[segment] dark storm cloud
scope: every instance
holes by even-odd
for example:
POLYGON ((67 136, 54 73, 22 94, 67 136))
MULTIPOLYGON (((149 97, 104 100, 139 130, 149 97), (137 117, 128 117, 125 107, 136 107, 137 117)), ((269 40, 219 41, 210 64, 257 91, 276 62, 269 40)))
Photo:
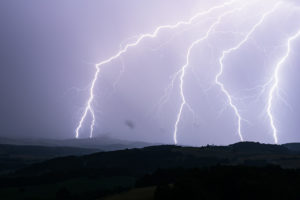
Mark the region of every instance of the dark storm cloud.
POLYGON ((133 123, 131 120, 126 120, 125 122, 126 126, 130 128, 130 129, 134 129, 135 127, 134 121, 133 123))

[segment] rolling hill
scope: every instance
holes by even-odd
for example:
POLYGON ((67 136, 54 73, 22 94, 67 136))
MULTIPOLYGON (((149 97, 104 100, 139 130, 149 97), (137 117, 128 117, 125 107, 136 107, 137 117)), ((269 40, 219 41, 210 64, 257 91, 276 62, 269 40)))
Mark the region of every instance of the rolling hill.
MULTIPOLYGON (((142 191, 147 192, 147 196, 153 199, 162 179, 164 184, 178 184, 179 190, 185 190, 180 182, 186 182, 185 177, 189 177, 190 180, 200 187, 202 183, 200 178, 206 174, 212 174, 210 170, 217 170, 213 173, 220 174, 211 180, 222 181, 219 186, 222 187, 230 176, 236 177, 234 184, 238 185, 244 175, 249 176, 245 184, 260 183, 262 178, 268 184, 282 185, 278 181, 274 180, 274 174, 278 174, 279 180, 293 179, 298 184, 296 177, 300 176, 300 153, 295 147, 295 144, 292 149, 289 145, 278 145, 262 144, 250 142, 243 142, 227 146, 184 147, 169 145, 154 146, 139 148, 94 153, 87 155, 75 155, 55 158, 27 166, 12 173, 0 176, 0 197, 5 196, 7 200, 16 199, 21 199, 35 197, 39 199, 57 199, 57 195, 65 197, 61 199, 67 199, 65 195, 71 195, 70 199, 97 199, 115 194, 121 194, 111 198, 119 199, 123 197, 123 193, 133 188, 133 192, 124 193, 125 196, 138 194, 142 191), (222 179, 223 172, 226 179, 222 179), (137 189, 140 187, 145 189, 137 189)), ((167 193, 174 190, 171 189, 166 192, 163 188, 163 193, 167 193)), ((210 181, 209 175, 204 180, 210 181)), ((299 190, 296 186, 292 190, 299 190)))

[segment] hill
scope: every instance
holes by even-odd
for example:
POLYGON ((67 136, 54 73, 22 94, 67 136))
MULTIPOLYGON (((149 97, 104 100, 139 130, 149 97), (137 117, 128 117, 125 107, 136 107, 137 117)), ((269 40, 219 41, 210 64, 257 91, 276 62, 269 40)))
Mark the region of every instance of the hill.
POLYGON ((185 147, 168 145, 162 146, 153 146, 140 149, 129 149, 107 152, 101 152, 89 155, 81 156, 73 156, 53 159, 42 163, 35 164, 16 173, 20 175, 28 175, 33 176, 37 174, 41 175, 50 171, 57 173, 68 171, 89 171, 99 169, 106 171, 106 173, 116 173, 127 175, 136 175, 150 173, 159 168, 168 168, 183 167, 187 168, 204 167, 219 165, 241 165, 256 166, 277 165, 286 168, 300 168, 300 153, 294 152, 283 146, 277 145, 263 144, 246 142, 225 146, 209 146, 197 148, 198 147, 185 147))
POLYGON ((291 151, 298 152, 300 152, 300 143, 286 143, 288 144, 283 144, 283 146, 287 148, 291 151))
MULTIPOLYGON (((256 181, 260 182, 262 177, 266 177, 266 179, 272 183, 275 171, 285 180, 291 177, 298 177, 300 170, 292 171, 295 169, 300 169, 300 153, 281 145, 262 144, 249 142, 244 142, 226 146, 186 147, 167 145, 146 147, 139 149, 129 149, 106 152, 99 152, 88 155, 60 157, 31 165, 8 175, 0 177, 0 197, 5 194, 11 197, 6 199, 24 199, 26 195, 32 196, 36 195, 40 199, 55 199, 57 195, 68 195, 72 194, 72 199, 83 199, 96 199, 132 189, 133 191, 123 195, 139 194, 142 191, 147 191, 147 196, 155 197, 153 192, 157 191, 157 188, 160 183, 160 178, 165 177, 163 183, 171 184, 175 184, 177 180, 184 180, 181 175, 186 173, 186 177, 189 177, 201 187, 202 182, 197 182, 200 175, 194 181, 193 172, 188 170, 198 169, 200 174, 211 173, 206 171, 218 166, 220 176, 227 167, 231 174, 237 177, 236 184, 243 178, 243 174, 262 174, 249 182, 249 185, 256 181), (268 175, 271 170, 270 166, 278 166, 273 174, 268 175), (157 171, 165 169, 164 173, 157 176, 157 171), (41 197, 42 190, 44 195, 46 190, 47 198, 41 197), (146 187, 140 190, 135 187, 146 187), (240 171, 235 168, 239 166, 241 167, 240 171), (236 170, 241 175, 236 175, 236 170)), ((278 185, 283 184, 276 181, 278 185)), ((214 177, 217 181, 218 177, 214 177)), ((223 180, 225 184, 227 180, 223 180)))

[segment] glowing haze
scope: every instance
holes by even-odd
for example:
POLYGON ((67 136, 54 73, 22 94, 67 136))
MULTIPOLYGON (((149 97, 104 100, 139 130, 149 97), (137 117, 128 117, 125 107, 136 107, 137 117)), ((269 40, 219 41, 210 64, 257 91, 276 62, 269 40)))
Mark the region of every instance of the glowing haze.
POLYGON ((274 143, 296 142, 300 141, 298 117, 300 117, 298 68, 300 43, 300 9, 297 1, 287 0, 257 0, 252 1, 238 0, 191 0, 183 2, 168 0, 162 2, 158 0, 150 1, 127 0, 76 2, 70 0, 37 2, 32 0, 25 2, 4 0, 0 4, 2 30, 0 34, 1 44, 1 89, 3 97, 0 101, 2 110, 1 119, 0 134, 4 136, 68 138, 90 138, 105 135, 121 139, 193 145, 224 144, 247 140, 274 143), (17 15, 11 16, 11 11, 17 15))

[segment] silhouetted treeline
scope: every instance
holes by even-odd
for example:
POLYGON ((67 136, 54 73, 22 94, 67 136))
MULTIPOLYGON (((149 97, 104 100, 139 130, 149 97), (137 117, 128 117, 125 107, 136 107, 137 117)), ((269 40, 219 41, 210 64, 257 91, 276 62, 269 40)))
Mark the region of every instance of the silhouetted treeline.
POLYGON ((0 176, 0 199, 10 200, 35 199, 51 200, 55 199, 90 200, 97 199, 132 189, 133 191, 148 188, 145 199, 163 199, 228 199, 232 200, 239 199, 280 199, 289 200, 300 199, 299 193, 300 167, 300 152, 291 150, 285 146, 275 145, 268 145, 247 142, 226 146, 208 146, 199 148, 193 147, 167 146, 156 146, 139 149, 129 149, 110 152, 103 152, 82 156, 72 156, 57 158, 34 164, 11 173, 0 176), (271 163, 279 167, 270 166, 271 163))

